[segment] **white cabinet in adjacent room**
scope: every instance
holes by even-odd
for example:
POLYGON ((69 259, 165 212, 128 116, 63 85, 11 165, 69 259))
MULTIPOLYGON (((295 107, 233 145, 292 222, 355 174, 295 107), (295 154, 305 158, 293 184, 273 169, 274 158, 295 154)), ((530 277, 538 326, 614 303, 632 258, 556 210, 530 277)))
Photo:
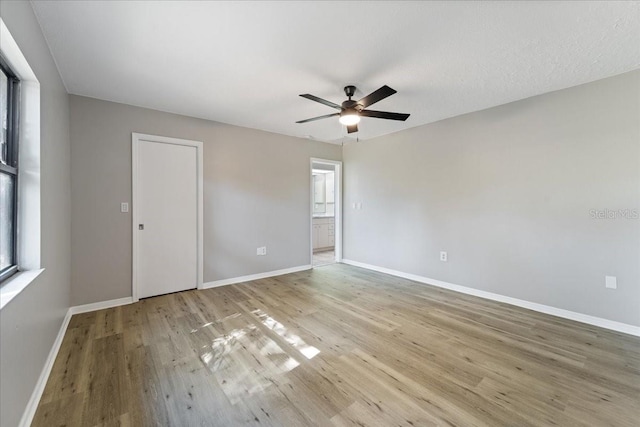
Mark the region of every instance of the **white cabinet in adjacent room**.
POLYGON ((319 250, 332 249, 335 244, 335 232, 334 217, 328 217, 326 218, 313 218, 313 247, 314 251, 319 250))

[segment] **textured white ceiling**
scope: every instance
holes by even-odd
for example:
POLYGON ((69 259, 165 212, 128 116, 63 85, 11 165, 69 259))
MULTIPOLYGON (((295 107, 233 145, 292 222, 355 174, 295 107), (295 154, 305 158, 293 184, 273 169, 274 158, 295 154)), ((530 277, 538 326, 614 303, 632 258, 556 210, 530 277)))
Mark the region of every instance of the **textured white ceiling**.
POLYGON ((293 123, 297 120, 335 112, 330 108, 299 97, 300 93, 310 93, 340 104, 345 98, 342 88, 348 83, 358 86, 357 99, 386 84, 399 92, 371 109, 412 113, 405 123, 363 117, 358 135, 362 140, 640 68, 640 2, 514 2, 254 2, 82 1, 74 2, 34 1, 34 7, 69 93, 114 101, 280 133, 329 141, 341 140, 347 133, 335 118, 304 124, 293 123))

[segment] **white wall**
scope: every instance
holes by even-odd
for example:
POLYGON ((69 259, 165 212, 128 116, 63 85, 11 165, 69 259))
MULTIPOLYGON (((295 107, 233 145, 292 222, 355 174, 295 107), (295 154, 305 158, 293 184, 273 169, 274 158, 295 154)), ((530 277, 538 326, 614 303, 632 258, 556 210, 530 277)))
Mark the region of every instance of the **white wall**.
POLYGON ((68 97, 29 2, 17 2, 1 1, 0 15, 14 38, 40 83, 41 97, 40 103, 41 131, 41 264, 46 270, 21 293, 0 310, 0 426, 14 426, 18 424, 69 306, 70 292, 70 157, 68 97))
POLYGON ((71 96, 72 184, 72 304, 77 305, 131 296, 131 215, 120 213, 120 202, 131 202, 131 133, 135 132, 204 141, 204 281, 209 282, 310 264, 309 218, 310 212, 310 157, 341 160, 341 146, 286 136, 79 96, 71 96), (256 247, 267 246, 267 256, 256 256, 256 247))
POLYGON ((626 74, 430 124, 380 138, 346 145, 343 152, 345 193, 344 258, 633 325, 640 325, 640 219, 592 219, 591 209, 630 209, 640 212, 640 70, 626 74), (605 275, 618 276, 618 290, 605 289, 605 275), (439 262, 439 251, 448 251, 449 262, 439 262), (352 210, 352 202, 362 202, 362 210, 352 210))

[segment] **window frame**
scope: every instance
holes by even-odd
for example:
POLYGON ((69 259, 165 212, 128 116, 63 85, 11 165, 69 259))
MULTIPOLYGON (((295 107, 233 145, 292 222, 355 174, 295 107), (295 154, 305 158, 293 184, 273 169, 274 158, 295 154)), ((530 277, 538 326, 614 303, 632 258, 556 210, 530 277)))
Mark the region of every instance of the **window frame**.
POLYGON ((11 266, 7 267, 4 271, 0 272, 0 284, 19 271, 18 256, 18 211, 19 207, 18 203, 19 183, 19 136, 20 114, 20 80, 16 74, 8 64, 4 58, 0 53, 0 68, 7 77, 7 122, 8 126, 7 131, 7 166, 0 161, 0 172, 13 176, 13 192, 12 245, 12 249, 11 266))

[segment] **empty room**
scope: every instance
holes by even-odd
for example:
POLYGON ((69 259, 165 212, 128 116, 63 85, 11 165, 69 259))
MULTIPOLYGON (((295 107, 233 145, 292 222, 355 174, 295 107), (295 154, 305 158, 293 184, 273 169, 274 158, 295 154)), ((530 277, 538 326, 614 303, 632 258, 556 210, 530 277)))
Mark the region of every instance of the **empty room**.
POLYGON ((639 426, 640 414, 640 1, 54 1, 0 0, 0 427, 106 426, 639 426))

